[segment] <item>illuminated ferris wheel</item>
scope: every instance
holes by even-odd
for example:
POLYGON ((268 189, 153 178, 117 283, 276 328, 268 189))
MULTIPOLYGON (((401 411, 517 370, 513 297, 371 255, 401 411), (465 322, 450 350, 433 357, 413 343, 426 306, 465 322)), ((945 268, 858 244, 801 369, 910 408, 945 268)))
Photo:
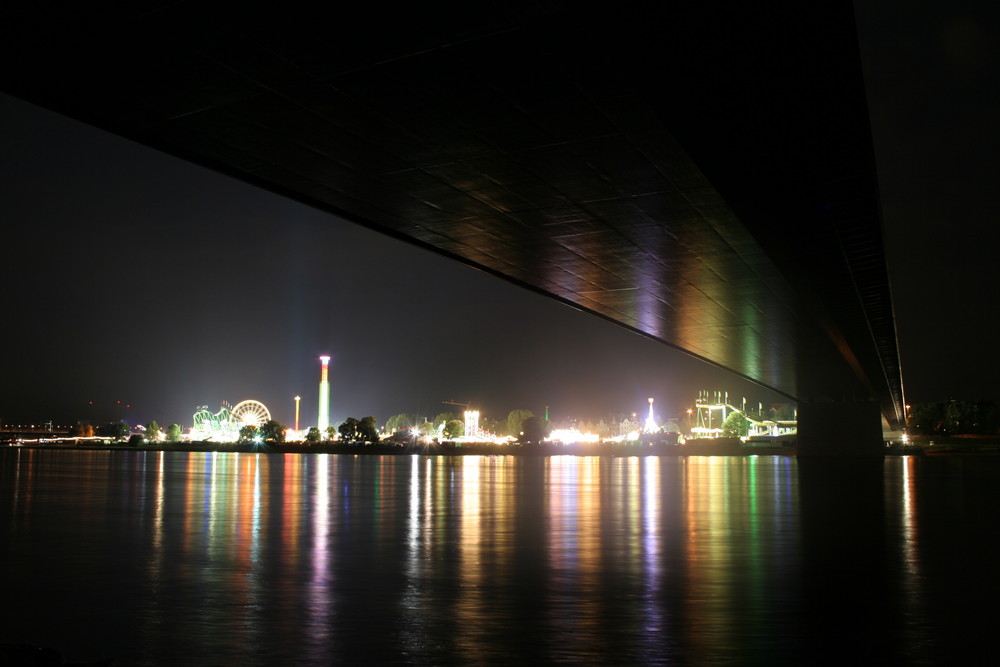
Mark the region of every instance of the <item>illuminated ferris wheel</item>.
POLYGON ((260 402, 253 400, 246 400, 233 407, 231 411, 231 418, 238 428, 246 426, 254 426, 259 428, 266 422, 271 420, 271 416, 267 408, 260 402))

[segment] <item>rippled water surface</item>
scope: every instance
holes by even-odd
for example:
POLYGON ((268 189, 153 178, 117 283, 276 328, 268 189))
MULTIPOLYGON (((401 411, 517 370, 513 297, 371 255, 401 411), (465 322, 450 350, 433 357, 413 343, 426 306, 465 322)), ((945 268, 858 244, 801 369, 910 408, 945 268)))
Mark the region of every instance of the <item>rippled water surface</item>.
POLYGON ((1000 459, 894 457, 875 461, 824 461, 777 457, 478 457, 293 455, 29 450, 0 449, 0 574, 2 642, 22 641, 57 649, 68 661, 115 657, 124 665, 343 664, 801 664, 954 664, 988 655, 997 626, 1000 459))

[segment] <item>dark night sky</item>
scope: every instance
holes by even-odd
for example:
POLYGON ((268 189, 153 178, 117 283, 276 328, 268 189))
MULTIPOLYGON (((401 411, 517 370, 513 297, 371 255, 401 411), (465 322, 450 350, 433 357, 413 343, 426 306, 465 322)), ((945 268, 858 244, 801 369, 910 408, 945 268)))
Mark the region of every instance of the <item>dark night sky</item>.
MULTIPOLYGON (((680 414, 704 387, 767 402, 778 397, 657 343, 448 260, 21 102, 0 95, 0 216, 3 220, 4 349, 0 378, 0 422, 108 420, 189 424, 195 407, 254 398, 267 404, 276 420, 293 423, 293 395, 303 396, 303 424, 315 423, 319 354, 332 354, 331 421, 374 414, 380 422, 400 411, 432 416, 451 408, 441 400, 472 401, 492 417, 503 417, 511 408, 552 409, 553 418, 600 418, 614 412, 641 411, 653 395, 661 418, 680 414)), ((931 10, 857 7, 865 62, 907 399, 910 403, 952 397, 996 398, 1000 366, 991 347, 998 331, 998 281, 994 264, 1000 241, 993 165, 998 149, 997 12, 954 3, 931 10)))
POLYGON ((880 183, 887 253, 893 289, 906 399, 911 403, 959 398, 1000 400, 1000 362, 994 348, 1000 332, 1000 282, 997 261, 1000 250, 1000 199, 996 182, 1000 149, 1000 64, 996 37, 1000 32, 1000 12, 996 3, 959 1, 947 3, 855 3, 880 183))
POLYGON ((2 97, 4 187, 0 208, 14 224, 8 242, 5 307, 17 322, 7 325, 3 397, 4 421, 108 419, 189 423, 196 406, 255 399, 264 402, 280 422, 293 423, 293 395, 302 395, 303 424, 315 423, 320 353, 331 353, 331 421, 374 414, 381 422, 399 411, 433 416, 455 408, 441 401, 473 402, 490 416, 503 417, 512 409, 551 410, 552 418, 600 418, 615 412, 641 411, 652 395, 662 417, 673 416, 693 402, 699 389, 719 389, 767 402, 777 396, 666 347, 465 266, 10 98, 2 97), (119 399, 133 408, 119 410, 119 399))

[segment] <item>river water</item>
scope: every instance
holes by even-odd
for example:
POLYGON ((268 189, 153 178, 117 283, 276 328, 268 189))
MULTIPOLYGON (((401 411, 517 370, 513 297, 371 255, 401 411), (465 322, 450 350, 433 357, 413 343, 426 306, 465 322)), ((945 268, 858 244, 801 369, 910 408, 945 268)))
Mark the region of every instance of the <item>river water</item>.
POLYGON ((67 661, 115 657, 123 665, 458 664, 679 664, 683 665, 970 664, 989 657, 998 627, 1000 458, 895 457, 868 461, 807 460, 788 457, 498 457, 370 456, 49 450, 0 449, 0 642, 25 642, 58 650, 67 661))

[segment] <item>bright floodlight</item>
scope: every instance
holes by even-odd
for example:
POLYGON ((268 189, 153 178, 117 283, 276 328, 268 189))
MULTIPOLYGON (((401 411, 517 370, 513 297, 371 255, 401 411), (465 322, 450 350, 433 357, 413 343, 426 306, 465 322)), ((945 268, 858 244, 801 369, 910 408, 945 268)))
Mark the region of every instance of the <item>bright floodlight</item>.
POLYGON ((466 410, 464 413, 465 428, 464 437, 474 440, 478 439, 480 435, 479 430, 479 420, 480 414, 478 410, 466 410))
POLYGON ((649 412, 646 420, 645 427, 645 432, 650 433, 657 431, 658 427, 655 421, 653 403, 654 405, 654 400, 651 396, 649 399, 648 397, 649 408, 649 412))

